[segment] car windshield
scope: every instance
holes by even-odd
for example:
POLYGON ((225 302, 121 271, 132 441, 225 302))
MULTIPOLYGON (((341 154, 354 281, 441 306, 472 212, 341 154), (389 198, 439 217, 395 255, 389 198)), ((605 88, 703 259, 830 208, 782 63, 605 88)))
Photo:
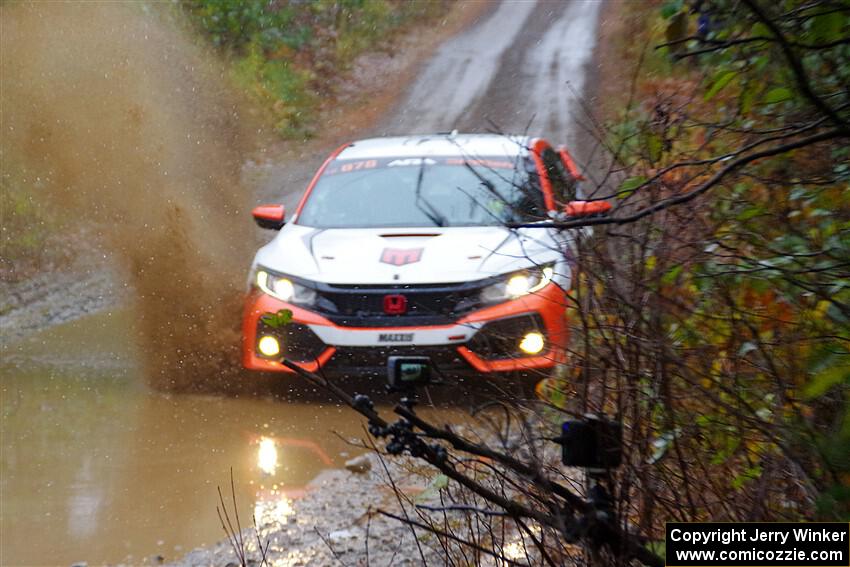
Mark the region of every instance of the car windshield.
POLYGON ((503 157, 470 159, 435 157, 431 158, 388 158, 364 160, 337 160, 329 164, 309 196, 297 220, 298 224, 319 228, 362 228, 464 226, 495 226, 510 222, 525 222, 541 219, 542 195, 528 183, 528 174, 520 170, 512 160, 503 157))

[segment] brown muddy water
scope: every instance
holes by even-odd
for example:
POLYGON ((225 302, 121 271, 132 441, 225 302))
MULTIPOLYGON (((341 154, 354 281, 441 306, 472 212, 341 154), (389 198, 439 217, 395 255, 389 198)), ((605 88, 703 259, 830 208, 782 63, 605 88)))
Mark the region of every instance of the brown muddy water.
POLYGON ((157 553, 171 560, 199 545, 224 539, 216 512, 218 485, 229 498, 231 468, 243 525, 250 524, 252 514, 286 514, 307 483, 324 468, 337 467, 359 451, 341 439, 362 436, 362 422, 349 409, 315 401, 228 398, 211 396, 158 394, 146 387, 132 331, 134 315, 130 309, 105 312, 53 328, 15 344, 5 345, 0 368, 2 399, 2 459, 1 486, 2 565, 66 565, 85 560, 91 565, 124 561, 137 564, 157 553))

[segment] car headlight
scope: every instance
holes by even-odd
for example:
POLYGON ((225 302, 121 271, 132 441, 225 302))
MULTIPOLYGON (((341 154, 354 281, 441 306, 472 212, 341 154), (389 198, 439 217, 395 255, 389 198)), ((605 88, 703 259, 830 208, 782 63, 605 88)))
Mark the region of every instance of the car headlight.
POLYGON ((261 268, 258 268, 255 275, 254 281, 261 291, 271 296, 286 302, 305 305, 312 305, 316 300, 316 291, 285 277, 273 274, 261 268))
POLYGON ((507 274, 500 280, 482 289, 481 294, 481 302, 486 303, 494 303, 518 298, 541 290, 550 283, 554 274, 554 266, 550 264, 507 274))

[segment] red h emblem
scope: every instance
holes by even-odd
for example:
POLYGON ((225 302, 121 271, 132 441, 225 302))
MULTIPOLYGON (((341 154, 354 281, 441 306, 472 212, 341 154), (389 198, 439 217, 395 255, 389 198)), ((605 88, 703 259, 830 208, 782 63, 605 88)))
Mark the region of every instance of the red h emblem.
POLYGON ((385 295, 383 301, 384 313, 391 315, 398 315, 406 313, 407 309, 407 299, 404 295, 396 294, 392 294, 390 295, 385 295))
POLYGON ((420 261, 423 250, 423 248, 405 249, 385 248, 382 253, 380 260, 381 262, 397 266, 400 266, 420 261))

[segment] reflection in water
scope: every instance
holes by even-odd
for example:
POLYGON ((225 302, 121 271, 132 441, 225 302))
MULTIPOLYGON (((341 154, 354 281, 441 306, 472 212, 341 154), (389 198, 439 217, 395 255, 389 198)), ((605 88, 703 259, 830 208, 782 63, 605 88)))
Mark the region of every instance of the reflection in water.
POLYGON ((294 515, 295 511, 292 505, 293 501, 277 491, 274 491, 265 497, 258 495, 258 499, 254 506, 254 517, 259 527, 266 528, 278 525, 285 525, 290 517, 294 515))
POLYGON ((273 476, 276 472, 278 464, 278 451, 274 440, 267 437, 260 437, 259 444, 257 462, 258 468, 267 475, 273 476))
POLYGON ((71 492, 69 496, 67 530, 75 538, 88 538, 95 535, 98 527, 98 517, 103 501, 103 487, 96 483, 92 475, 92 459, 87 456, 83 461, 76 474, 75 481, 71 487, 71 492))

